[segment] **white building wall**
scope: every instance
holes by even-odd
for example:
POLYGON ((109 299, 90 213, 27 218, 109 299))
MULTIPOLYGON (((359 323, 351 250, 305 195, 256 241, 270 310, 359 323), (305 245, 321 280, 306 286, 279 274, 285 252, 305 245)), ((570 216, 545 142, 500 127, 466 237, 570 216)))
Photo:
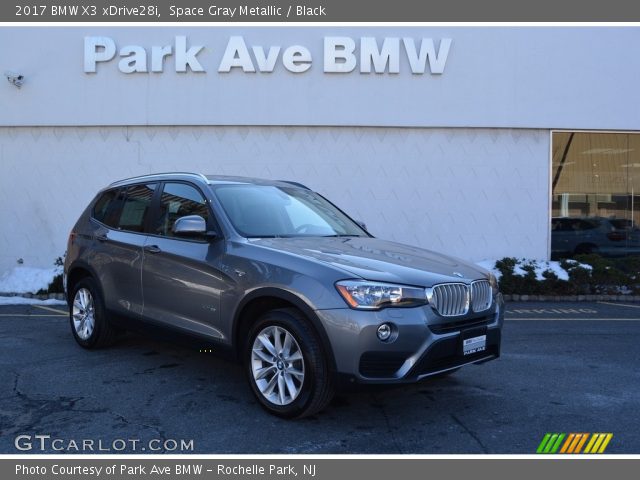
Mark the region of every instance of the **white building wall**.
POLYGON ((639 27, 375 27, 335 26, 309 27, 222 27, 166 26, 153 28, 85 26, 58 28, 0 27, 0 45, 8 45, 0 56, 0 72, 11 71, 24 75, 24 85, 19 89, 2 79, 0 83, 0 273, 24 259, 26 265, 47 266, 64 252, 67 234, 77 216, 98 189, 119 178, 158 171, 185 170, 297 180, 308 184, 366 223, 375 235, 438 250, 473 260, 511 255, 545 259, 549 240, 549 133, 550 129, 640 130, 640 62, 635 60, 640 36, 639 27), (360 65, 347 75, 323 71, 324 39, 339 36, 353 38, 359 58, 362 37, 374 37, 380 46, 385 39, 433 39, 437 46, 447 37, 452 41, 443 74, 412 74, 408 52, 399 51, 399 73, 361 73, 360 65), (120 47, 137 44, 150 56, 154 46, 171 45, 176 54, 178 36, 191 45, 203 45, 198 57, 205 72, 177 72, 175 55, 166 60, 163 73, 123 73, 118 67, 118 58, 99 64, 96 73, 84 72, 84 37, 106 36, 120 47), (231 36, 242 36, 249 47, 282 47, 272 73, 217 71, 231 36), (291 73, 282 63, 283 50, 292 45, 307 47, 314 61, 306 73, 291 73))
POLYGON ((508 129, 372 128, 348 127, 144 127, 111 127, 0 127, 0 272, 10 269, 20 257, 26 265, 46 267, 64 252, 70 228, 97 190, 120 178, 149 173, 175 170, 296 180, 322 193, 357 219, 365 221, 373 235, 433 249, 475 261, 512 255, 533 258, 546 258, 549 232, 549 134, 548 130, 508 129))
POLYGON ((42 28, 24 27, 0 28, 0 72, 10 70, 24 75, 24 86, 19 90, 0 79, 0 126, 115 125, 325 125, 337 126, 609 129, 632 130, 640 129, 640 64, 636 47, 640 44, 640 27, 342 27, 196 27, 186 26, 174 27, 94 27, 42 28), (98 64, 96 73, 84 73, 84 37, 104 36, 114 40, 117 49, 133 44, 145 50, 149 63, 153 46, 170 46, 176 53, 176 36, 185 36, 188 46, 204 46, 197 58, 205 72, 176 73, 176 56, 165 59, 163 73, 122 73, 118 67, 120 57, 98 64), (399 73, 360 73, 361 37, 374 37, 380 48, 385 38, 412 39, 418 46, 424 37, 439 45, 443 38, 452 40, 443 74, 412 74, 408 54, 402 46, 398 52, 399 73), (267 51, 274 45, 282 48, 271 73, 245 72, 235 67, 229 74, 217 71, 231 36, 242 36, 249 49, 255 46, 267 51), (326 73, 323 68, 324 40, 328 37, 348 37, 356 43, 357 67, 350 73, 326 73), (307 47, 314 61, 306 73, 292 73, 282 65, 283 50, 292 45, 307 47))

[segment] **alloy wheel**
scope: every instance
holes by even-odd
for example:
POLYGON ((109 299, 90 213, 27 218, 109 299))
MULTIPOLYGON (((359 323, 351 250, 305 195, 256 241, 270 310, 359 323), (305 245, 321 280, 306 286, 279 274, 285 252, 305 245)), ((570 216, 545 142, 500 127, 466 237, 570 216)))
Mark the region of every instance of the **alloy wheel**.
POLYGON ((73 325, 76 333, 81 340, 86 340, 90 338, 95 328, 95 315, 94 300, 90 291, 86 288, 80 288, 76 293, 73 302, 72 313, 73 321, 73 325))
POLYGON ((265 328, 259 332, 253 343, 251 354, 251 365, 253 377, 258 389, 265 399, 276 405, 283 406, 292 403, 299 395, 303 387, 305 376, 304 358, 300 346, 292 334, 283 327, 273 325, 265 328))

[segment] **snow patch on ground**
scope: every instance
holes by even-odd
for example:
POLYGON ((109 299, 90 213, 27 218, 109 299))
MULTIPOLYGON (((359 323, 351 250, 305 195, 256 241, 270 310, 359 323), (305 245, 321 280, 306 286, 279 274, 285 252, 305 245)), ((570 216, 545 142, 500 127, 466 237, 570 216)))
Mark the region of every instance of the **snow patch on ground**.
POLYGON ((51 299, 42 300, 33 298, 27 298, 14 296, 8 297, 0 296, 0 305, 65 305, 66 307, 66 302, 61 300, 51 299))
POLYGON ((11 293, 36 293, 42 289, 46 289, 52 281, 54 277, 62 272, 62 267, 47 268, 47 269, 22 266, 17 266, 10 271, 6 272, 0 276, 0 292, 11 293))
POLYGON ((588 264, 583 264, 575 260, 571 259, 567 259, 566 262, 578 267, 580 267, 589 270, 593 270, 593 266, 592 266, 588 264))
POLYGON ((537 280, 544 280, 542 273, 548 270, 552 271, 560 280, 569 281, 569 274, 565 269, 561 267, 560 262, 554 261, 541 261, 536 263, 536 269, 535 271, 537 280))

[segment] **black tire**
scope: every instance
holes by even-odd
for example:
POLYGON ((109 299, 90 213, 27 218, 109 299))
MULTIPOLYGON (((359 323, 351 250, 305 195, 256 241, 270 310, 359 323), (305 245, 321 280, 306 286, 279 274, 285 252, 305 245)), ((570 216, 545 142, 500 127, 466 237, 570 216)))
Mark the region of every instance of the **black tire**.
POLYGON ((299 310, 292 308, 285 308, 271 311, 261 316, 251 328, 243 352, 243 362, 250 386, 259 403, 270 413, 283 418, 301 418, 312 415, 320 411, 331 401, 334 394, 332 376, 320 339, 307 318, 299 310), (270 401, 260 391, 253 374, 252 355, 254 342, 259 334, 269 327, 278 327, 292 335, 300 348, 304 364, 304 379, 297 396, 291 403, 284 405, 279 405, 270 401))
POLYGON ((117 337, 117 331, 111 324, 107 313, 104 306, 104 302, 100 291, 95 280, 90 276, 79 281, 73 288, 70 298, 69 310, 70 326, 74 337, 77 343, 84 348, 89 349, 103 348, 112 345, 115 341, 117 337), (73 315, 74 307, 74 301, 78 292, 83 289, 87 290, 90 294, 93 302, 93 310, 94 326, 92 331, 87 338, 81 338, 74 324, 74 319, 73 315))

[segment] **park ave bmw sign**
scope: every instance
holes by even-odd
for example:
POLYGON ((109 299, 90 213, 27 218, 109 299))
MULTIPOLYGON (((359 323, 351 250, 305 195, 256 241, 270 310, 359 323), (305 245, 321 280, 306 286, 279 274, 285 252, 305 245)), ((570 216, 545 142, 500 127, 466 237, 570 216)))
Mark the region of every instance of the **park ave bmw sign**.
MULTIPOLYGON (((306 72, 312 67, 313 59, 310 49, 301 45, 282 46, 278 45, 253 45, 240 36, 231 36, 225 46, 208 48, 203 45, 189 43, 186 36, 175 36, 171 44, 146 46, 130 44, 119 46, 113 38, 102 36, 89 36, 84 38, 84 73, 97 73, 102 68, 114 68, 116 64, 119 71, 126 74, 141 73, 161 73, 170 68, 181 73, 194 72, 205 73, 201 60, 205 55, 217 55, 217 73, 228 73, 233 71, 269 73, 280 67, 297 74, 306 72)), ((404 64, 412 74, 420 75, 425 74, 438 75, 444 72, 452 41, 449 37, 436 40, 431 38, 387 37, 380 40, 374 37, 353 38, 344 36, 332 36, 323 38, 323 73, 350 73, 356 71, 361 73, 400 74, 402 56, 407 59, 404 64)))

